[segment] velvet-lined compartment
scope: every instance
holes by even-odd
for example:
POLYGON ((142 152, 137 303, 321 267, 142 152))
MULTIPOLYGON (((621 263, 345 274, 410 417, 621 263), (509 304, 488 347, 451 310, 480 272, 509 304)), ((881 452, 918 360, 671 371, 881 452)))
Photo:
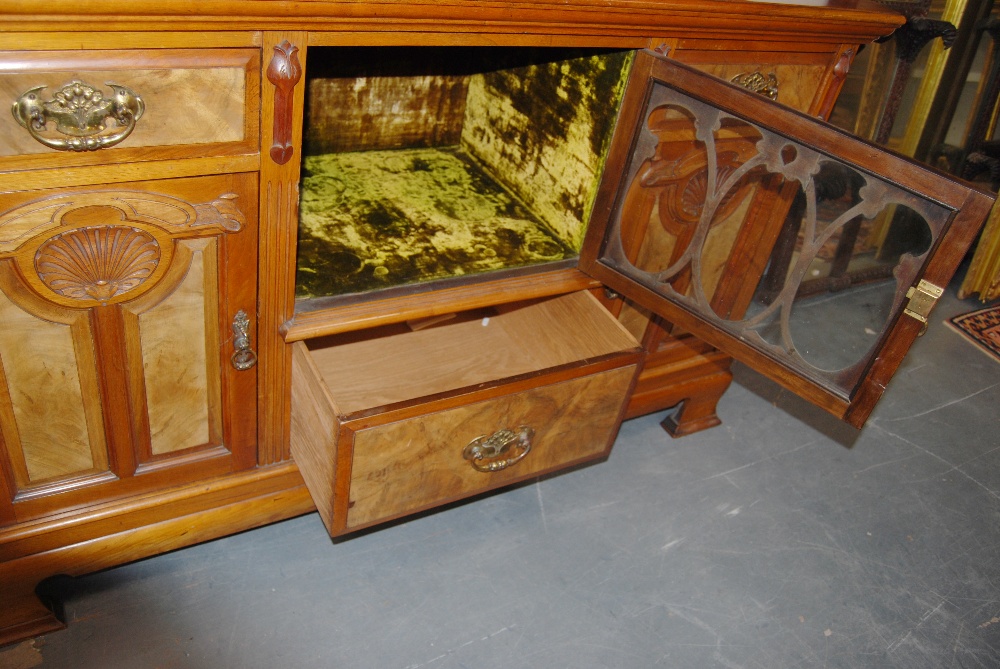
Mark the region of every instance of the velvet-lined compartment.
POLYGON ((344 295, 570 259, 579 251, 632 56, 629 52, 534 49, 449 48, 435 49, 311 48, 302 176, 296 294, 300 298, 344 295))

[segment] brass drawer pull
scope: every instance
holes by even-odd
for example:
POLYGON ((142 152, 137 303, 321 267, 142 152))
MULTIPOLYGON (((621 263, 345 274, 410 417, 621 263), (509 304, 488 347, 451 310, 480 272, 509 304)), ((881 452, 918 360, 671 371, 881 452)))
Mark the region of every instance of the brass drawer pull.
POLYGON ((750 91, 764 96, 772 100, 777 100, 779 92, 779 82, 774 72, 765 75, 759 70, 756 71, 738 74, 731 79, 731 83, 741 86, 750 91))
POLYGON ((139 96, 127 87, 107 82, 113 92, 112 97, 105 97, 101 91, 81 81, 75 80, 59 89, 51 100, 41 101, 40 92, 47 86, 37 86, 24 93, 13 103, 12 112, 18 123, 27 129, 33 138, 49 148, 79 152, 96 150, 113 146, 121 142, 129 136, 145 110, 145 104, 139 96), (62 134, 67 138, 50 137, 45 133, 49 121, 56 122, 55 132, 62 134), (112 132, 105 132, 108 118, 113 119, 117 125, 112 132))
POLYGON ((249 330, 250 326, 250 321, 246 313, 241 308, 233 319, 232 327, 234 338, 233 342, 235 350, 231 357, 231 363, 236 370, 243 371, 251 368, 257 363, 257 356, 251 347, 249 330))
POLYGON ((500 471, 514 465, 525 457, 531 450, 531 440, 534 435, 534 430, 526 426, 521 426, 515 431, 508 429, 502 429, 489 436, 483 435, 471 441, 463 450, 463 458, 470 461, 473 467, 478 471, 486 473, 500 471))

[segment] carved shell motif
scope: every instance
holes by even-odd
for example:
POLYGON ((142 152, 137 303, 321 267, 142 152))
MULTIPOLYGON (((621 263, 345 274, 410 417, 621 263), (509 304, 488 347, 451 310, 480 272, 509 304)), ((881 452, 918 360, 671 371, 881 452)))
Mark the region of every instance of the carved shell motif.
POLYGON ((160 259, 160 246, 149 233, 136 228, 123 226, 101 226, 75 229, 53 237, 40 246, 35 255, 35 268, 43 284, 54 292, 67 298, 105 302, 139 286, 155 271, 160 259))

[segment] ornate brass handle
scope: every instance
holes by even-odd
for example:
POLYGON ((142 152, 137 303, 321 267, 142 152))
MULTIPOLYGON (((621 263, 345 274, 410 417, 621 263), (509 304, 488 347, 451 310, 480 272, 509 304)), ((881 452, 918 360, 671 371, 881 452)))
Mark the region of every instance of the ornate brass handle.
POLYGON ((750 73, 742 73, 735 76, 731 79, 731 83, 741 86, 750 91, 764 96, 776 101, 779 93, 779 83, 776 75, 773 71, 765 76, 760 70, 750 73))
POLYGON ((501 471, 515 464, 524 458, 531 450, 531 440, 534 435, 534 429, 522 425, 515 430, 502 429, 489 436, 483 435, 471 441, 463 450, 463 458, 470 461, 473 467, 478 471, 486 473, 501 471))
POLYGON ((252 350, 249 333, 250 321, 247 315, 243 310, 239 310, 234 318, 232 325, 234 336, 233 342, 235 350, 231 357, 231 362, 234 368, 239 371, 247 370, 253 367, 257 361, 257 354, 252 350))
POLYGON ((145 110, 145 104, 139 96, 127 87, 107 82, 113 92, 112 97, 105 97, 101 91, 81 81, 75 80, 58 89, 51 100, 42 101, 40 93, 47 86, 37 86, 24 93, 13 103, 12 113, 19 124, 27 129, 33 138, 49 148, 79 152, 96 150, 113 146, 121 142, 129 136, 145 110), (51 137, 44 133, 50 120, 56 123, 55 131, 67 137, 51 137), (111 132, 106 132, 109 117, 117 124, 111 132))

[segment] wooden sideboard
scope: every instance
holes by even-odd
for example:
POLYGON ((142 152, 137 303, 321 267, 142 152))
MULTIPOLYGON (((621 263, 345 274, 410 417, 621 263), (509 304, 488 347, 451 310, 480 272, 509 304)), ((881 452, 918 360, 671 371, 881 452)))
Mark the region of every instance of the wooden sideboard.
MULTIPOLYGON (((913 208, 930 220, 932 245, 901 259, 893 296, 921 280, 945 286, 990 206, 986 195, 884 156, 810 118, 828 116, 858 46, 891 32, 902 18, 860 1, 822 6, 680 0, 503 3, 212 1, 165 7, 158 0, 49 2, 44 9, 0 0, 0 87, 13 107, 0 123, 0 643, 60 628, 61 622, 34 592, 51 575, 79 575, 318 509, 334 536, 608 454, 621 419, 677 406, 664 425, 678 436, 717 424, 714 405, 730 381, 729 353, 768 369, 782 383, 858 425, 877 399, 934 300, 922 282, 915 298, 892 298, 877 343, 887 352, 867 353, 847 373, 805 371, 780 359, 778 340, 756 335, 753 292, 803 185, 835 149, 879 186, 808 202, 848 202, 833 220, 865 212, 871 189, 886 203, 913 208), (579 60, 619 53, 618 83, 592 94, 592 108, 612 107, 604 138, 585 125, 584 156, 544 150, 514 170, 503 218, 524 207, 578 212, 562 259, 342 295, 296 294, 300 196, 306 209, 309 179, 331 181, 339 193, 348 186, 302 162, 325 127, 365 127, 363 149, 382 146, 385 125, 441 126, 447 108, 472 105, 454 91, 491 84, 497 70, 522 93, 524 106, 541 95, 518 86, 535 67, 572 114, 584 104, 563 77, 579 60), (713 139, 688 117, 710 104, 723 107, 713 139), (711 194, 730 174, 746 203, 711 194), (392 99, 377 77, 404 78, 407 97, 392 99), (685 266, 691 239, 720 248, 685 266), (448 72, 416 72, 414 63, 448 63, 448 72), (567 183, 588 193, 578 202, 560 190, 567 183), (785 140, 778 129, 788 124, 804 140, 785 140), (645 162, 629 149, 654 142, 645 162), (414 96, 435 100, 435 107, 411 108, 414 96), (671 238, 642 231, 654 219, 671 238), (389 116, 372 122, 369 110, 384 108, 389 116)), ((341 249, 338 233, 315 253, 337 271, 370 271, 371 282, 427 253, 398 252, 395 260, 362 259, 341 249)), ((386 223, 380 194, 366 211, 369 225, 404 226, 387 244, 413 236, 409 224, 386 223)), ((489 236, 524 247, 523 235, 506 228, 489 236)), ((533 145, 521 135, 500 144, 499 153, 533 145)), ((794 286, 763 311, 780 312, 794 297, 794 286)), ((428 157, 407 157, 409 169, 428 171, 428 157)), ((431 146, 423 130, 407 148, 431 146)))

